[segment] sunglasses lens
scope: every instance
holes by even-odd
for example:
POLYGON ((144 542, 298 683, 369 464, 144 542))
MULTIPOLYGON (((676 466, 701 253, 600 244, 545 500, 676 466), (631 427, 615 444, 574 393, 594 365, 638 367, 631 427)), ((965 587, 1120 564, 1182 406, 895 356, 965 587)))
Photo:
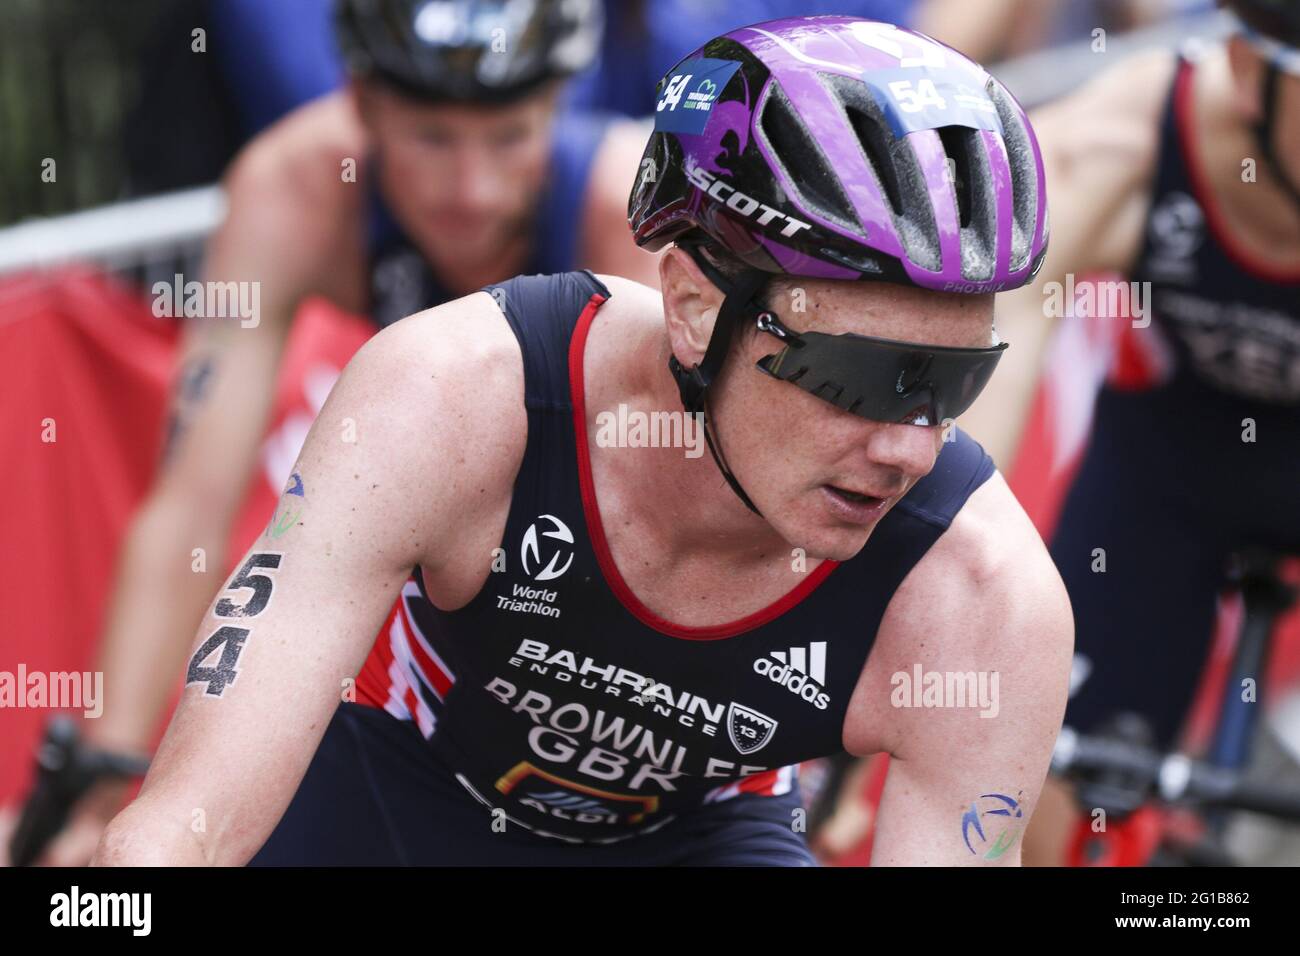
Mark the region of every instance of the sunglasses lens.
POLYGON ((988 382, 1007 344, 987 349, 919 348, 915 345, 848 334, 801 333, 800 342, 759 360, 758 367, 768 374, 791 383, 840 408, 870 420, 931 426, 959 416, 970 407, 988 382))

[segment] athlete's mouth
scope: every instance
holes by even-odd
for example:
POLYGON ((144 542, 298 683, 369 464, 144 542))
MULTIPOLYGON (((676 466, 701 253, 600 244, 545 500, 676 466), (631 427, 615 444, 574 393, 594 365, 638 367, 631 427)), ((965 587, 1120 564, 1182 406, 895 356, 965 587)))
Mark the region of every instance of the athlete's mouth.
POLYGON ((861 527, 869 527, 883 516, 889 504, 889 499, 825 483, 822 487, 830 513, 840 520, 861 527))
POLYGON ((853 491, 837 486, 827 484, 826 486, 830 491, 848 501, 858 504, 870 505, 884 501, 885 499, 853 491))

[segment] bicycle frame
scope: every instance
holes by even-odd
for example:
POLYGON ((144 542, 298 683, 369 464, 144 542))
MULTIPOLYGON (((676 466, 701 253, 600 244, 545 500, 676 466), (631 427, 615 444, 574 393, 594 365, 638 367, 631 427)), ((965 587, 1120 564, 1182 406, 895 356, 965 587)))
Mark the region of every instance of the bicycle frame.
MULTIPOLYGON (((1130 866, 1160 864, 1231 865, 1233 861, 1220 845, 1232 809, 1248 809, 1296 820, 1295 805, 1275 794, 1247 792, 1236 787, 1240 774, 1247 767, 1261 718, 1259 698, 1247 700, 1242 692, 1245 680, 1262 681, 1273 646, 1277 620, 1295 600, 1295 591, 1277 577, 1281 557, 1268 551, 1250 550, 1235 554, 1229 577, 1243 598, 1244 613, 1223 687, 1206 757, 1198 763, 1166 753, 1150 764, 1152 791, 1139 804, 1124 806, 1103 832, 1093 832, 1091 818, 1082 820, 1067 852, 1067 866, 1130 866), (1189 797, 1190 807, 1199 807, 1199 813, 1176 803, 1187 795, 1194 768, 1201 771, 1202 792, 1222 789, 1223 800, 1189 797)), ((1137 762, 1126 768, 1116 762, 1113 769, 1131 773, 1137 762)))

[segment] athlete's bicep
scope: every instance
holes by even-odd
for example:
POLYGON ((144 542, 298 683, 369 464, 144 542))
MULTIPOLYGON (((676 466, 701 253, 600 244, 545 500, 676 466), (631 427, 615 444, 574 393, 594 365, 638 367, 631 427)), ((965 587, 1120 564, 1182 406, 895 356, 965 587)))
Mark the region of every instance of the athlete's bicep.
MULTIPOLYGON (((414 325, 390 330, 366 346, 348 367, 314 425, 273 517, 210 607, 195 642, 181 702, 139 797, 154 816, 152 827, 188 828, 210 862, 244 862, 259 848, 287 806, 337 705, 344 697, 402 583, 415 563, 433 565, 446 558, 466 507, 460 499, 468 482, 479 488, 492 481, 498 466, 491 457, 472 454, 498 427, 466 403, 468 370, 461 365, 483 355, 466 334, 452 337, 456 350, 419 333, 420 316, 414 325)), ((487 369, 480 376, 500 394, 502 377, 487 369)))
POLYGON ((1020 835, 1038 798, 1065 706, 1073 625, 1063 586, 1038 536, 996 474, 972 496, 949 530, 903 584, 885 619, 868 668, 880 706, 876 718, 885 726, 878 744, 892 754, 872 856, 875 864, 918 865, 1018 864, 1020 835))

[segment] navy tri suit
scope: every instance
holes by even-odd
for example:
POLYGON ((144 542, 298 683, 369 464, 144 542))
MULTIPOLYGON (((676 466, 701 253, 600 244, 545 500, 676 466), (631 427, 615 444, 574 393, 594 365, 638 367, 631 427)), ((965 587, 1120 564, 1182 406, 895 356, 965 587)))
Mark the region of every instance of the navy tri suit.
POLYGON ((724 625, 691 628, 662 619, 638 602, 611 559, 593 490, 584 407, 583 349, 594 315, 611 293, 589 272, 518 277, 491 289, 520 345, 524 373, 528 436, 497 558, 479 593, 459 610, 440 610, 427 599, 418 569, 412 574, 357 680, 357 702, 341 705, 291 805, 254 864, 808 865, 796 768, 800 761, 841 752, 846 709, 891 597, 994 468, 980 447, 963 433, 944 445, 933 469, 882 519, 856 557, 793 573, 790 592, 766 608, 724 625))

